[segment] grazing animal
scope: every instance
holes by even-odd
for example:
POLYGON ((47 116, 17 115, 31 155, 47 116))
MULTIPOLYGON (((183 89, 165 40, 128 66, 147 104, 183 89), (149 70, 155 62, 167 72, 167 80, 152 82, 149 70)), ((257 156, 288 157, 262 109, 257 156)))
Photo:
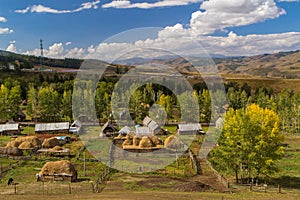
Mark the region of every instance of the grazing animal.
POLYGON ((8 183, 6 184, 11 185, 13 182, 13 178, 9 178, 8 183))

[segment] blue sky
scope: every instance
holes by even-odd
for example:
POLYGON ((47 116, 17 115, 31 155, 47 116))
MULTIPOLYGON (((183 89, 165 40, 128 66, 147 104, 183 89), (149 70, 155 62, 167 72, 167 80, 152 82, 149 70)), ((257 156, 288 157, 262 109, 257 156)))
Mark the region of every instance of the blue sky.
POLYGON ((300 2, 291 0, 280 1, 266 0, 211 0, 203 2, 202 0, 130 0, 121 0, 117 1, 107 0, 45 0, 41 1, 31 0, 0 0, 0 49, 21 53, 39 55, 39 41, 42 37, 44 41, 45 55, 52 57, 78 57, 83 58, 92 53, 99 53, 101 58, 106 59, 124 45, 108 44, 104 48, 102 43, 106 38, 130 29, 148 27, 160 27, 161 31, 150 38, 139 43, 139 46, 151 46, 178 50, 178 46, 186 46, 182 51, 189 49, 191 54, 195 54, 196 50, 192 51, 192 45, 185 38, 199 42, 209 53, 227 55, 250 55, 300 49, 300 2))

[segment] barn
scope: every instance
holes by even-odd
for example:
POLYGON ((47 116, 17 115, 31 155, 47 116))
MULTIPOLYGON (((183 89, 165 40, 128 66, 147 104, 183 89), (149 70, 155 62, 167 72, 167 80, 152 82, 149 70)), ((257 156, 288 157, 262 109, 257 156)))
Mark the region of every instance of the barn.
POLYGON ((38 134, 58 133, 63 133, 67 134, 69 131, 69 122, 62 122, 60 123, 46 123, 36 124, 35 127, 35 133, 38 134))
POLYGON ((12 124, 1 124, 0 127, 0 134, 3 135, 9 135, 20 134, 21 131, 19 123, 14 123, 12 124))
POLYGON ((178 124, 177 130, 178 134, 183 135, 188 135, 201 134, 205 134, 202 129, 201 124, 197 123, 190 123, 188 124, 178 124))
POLYGON ((151 117, 146 116, 143 121, 143 125, 144 127, 148 127, 150 129, 151 133, 156 134, 162 134, 163 132, 162 128, 158 125, 159 124, 150 118, 151 117))

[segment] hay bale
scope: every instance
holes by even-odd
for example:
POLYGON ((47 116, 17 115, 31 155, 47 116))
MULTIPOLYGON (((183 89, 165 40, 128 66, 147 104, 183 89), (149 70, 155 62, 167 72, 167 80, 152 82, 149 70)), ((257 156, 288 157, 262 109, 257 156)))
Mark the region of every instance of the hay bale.
POLYGON ((11 156, 22 156, 23 154, 22 150, 18 149, 20 148, 14 147, 12 148, 7 148, 7 154, 11 156))
POLYGON ((64 148, 59 146, 56 146, 51 149, 53 151, 60 151, 64 150, 64 148))
POLYGON ((139 148, 149 148, 154 147, 156 146, 151 139, 147 136, 143 136, 139 144, 139 148))
POLYGON ((180 143, 180 139, 173 135, 170 136, 166 139, 164 144, 166 148, 173 149, 180 149, 181 144, 180 143))
POLYGON ((129 139, 126 139, 122 144, 122 146, 126 146, 133 145, 133 140, 129 139))
POLYGON ((133 145, 135 146, 139 146, 139 145, 141 138, 137 137, 139 136, 134 136, 133 139, 133 145))
POLYGON ((60 143, 58 139, 54 137, 46 139, 45 139, 42 145, 43 148, 53 148, 53 147, 61 145, 60 144, 60 143))
POLYGON ((35 147, 32 145, 33 144, 28 141, 25 141, 21 143, 18 148, 23 149, 30 149, 35 147))
POLYGON ((0 154, 7 154, 7 148, 5 147, 0 147, 0 154))
POLYGON ((156 146, 159 145, 163 145, 163 143, 161 139, 154 135, 151 135, 150 138, 152 141, 156 146))
POLYGON ((8 148, 19 147, 20 143, 21 142, 18 142, 14 140, 15 141, 11 141, 7 143, 6 147, 8 148))
POLYGON ((75 181, 77 178, 77 172, 74 166, 70 161, 66 160, 60 160, 62 161, 48 162, 44 165, 39 173, 40 176, 43 176, 59 174, 63 174, 72 176, 72 181, 75 181))
POLYGON ((31 143, 32 148, 40 148, 42 146, 40 140, 35 136, 29 136, 25 137, 19 137, 14 140, 16 141, 14 142, 19 143, 20 146, 23 142, 27 142, 31 143))

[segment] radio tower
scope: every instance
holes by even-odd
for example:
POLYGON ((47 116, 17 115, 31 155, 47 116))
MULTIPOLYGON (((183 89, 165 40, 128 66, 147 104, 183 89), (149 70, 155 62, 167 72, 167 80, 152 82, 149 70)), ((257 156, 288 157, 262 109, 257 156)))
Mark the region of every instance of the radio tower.
POLYGON ((40 39, 40 52, 41 50, 40 54, 41 52, 40 59, 40 64, 43 65, 43 59, 44 55, 43 48, 43 41, 44 40, 40 39))

